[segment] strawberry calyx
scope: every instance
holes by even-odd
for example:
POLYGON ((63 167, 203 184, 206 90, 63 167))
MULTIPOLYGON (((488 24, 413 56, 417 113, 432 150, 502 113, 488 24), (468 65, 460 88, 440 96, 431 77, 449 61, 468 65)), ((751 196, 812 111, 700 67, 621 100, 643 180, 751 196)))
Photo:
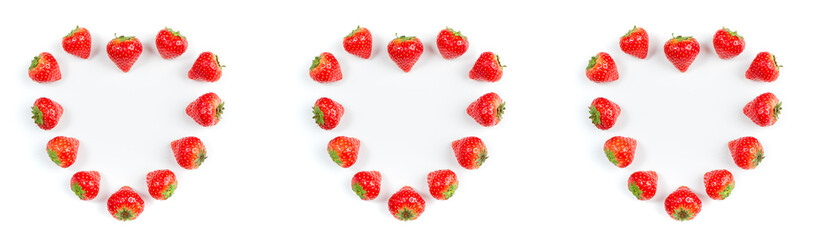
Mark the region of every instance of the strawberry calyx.
POLYGON ((43 125, 44 123, 44 115, 42 111, 36 106, 33 106, 32 109, 32 115, 33 113, 32 119, 34 119, 36 124, 39 125, 43 125))
POLYGON ((589 61, 587 68, 586 66, 586 71, 591 70, 596 64, 598 57, 597 59, 598 54, 597 56, 592 56, 590 60, 589 61))
POLYGON ((38 56, 35 56, 32 61, 30 65, 29 70, 32 70, 36 68, 39 64, 41 58, 38 54, 38 56))
POLYGON ((62 165, 62 162, 59 157, 58 153, 50 148, 48 148, 47 151, 48 154, 50 159, 56 164, 60 166, 62 165))
POLYGON ((119 42, 123 42, 135 39, 135 36, 119 36, 116 34, 114 34, 115 38, 114 40, 119 42))
POLYGON ((77 183, 72 183, 71 185, 71 189, 80 199, 85 200, 86 198, 85 193, 87 192, 77 183))
POLYGON ((478 157, 475 162, 476 166, 476 167, 480 167, 486 160, 488 158, 487 151, 484 149, 482 149, 478 155, 478 157))
POLYGON ((460 31, 455 31, 454 29, 447 27, 446 26, 446 30, 453 34, 454 36, 458 37, 462 37, 463 39, 467 39, 467 37, 463 35, 462 35, 460 31))
POLYGON ((416 39, 416 36, 403 36, 405 35, 399 36, 398 34, 394 34, 396 35, 396 39, 394 39, 402 42, 409 41, 416 39))
POLYGON ((673 32, 673 36, 672 40, 675 40, 679 42, 687 40, 695 39, 691 36, 682 36, 680 35, 676 36, 673 32))
POLYGON ((458 187, 458 182, 454 182, 456 183, 452 183, 446 191, 442 192, 444 199, 448 199, 452 197, 457 189, 458 187))
POLYGON ((339 156, 338 152, 332 148, 328 150, 330 156, 333 161, 340 166, 343 166, 343 162, 341 158, 339 156))
POLYGON ((601 118, 601 113, 597 110, 595 106, 590 106, 589 109, 590 117, 588 118, 592 119, 592 123, 597 126, 601 124, 602 123, 601 118))
POLYGON ((723 27, 721 28, 731 36, 734 36, 740 38, 738 39, 743 39, 743 37, 738 34, 737 35, 737 31, 732 31, 729 29, 725 27, 723 27))
POLYGON ((673 218, 680 221, 686 221, 691 219, 695 216, 694 215, 690 210, 686 209, 683 207, 679 207, 679 208, 675 210, 675 211, 672 215, 673 218))
POLYGON ((73 36, 76 32, 80 30, 80 27, 77 25, 75 29, 74 29, 68 34, 63 38, 67 38, 73 36))
POLYGON ((216 119, 220 120, 223 113, 225 109, 224 105, 225 103, 226 102, 222 102, 216 107, 215 112, 216 119))
POLYGON ((773 118, 776 122, 779 118, 779 116, 782 109, 782 102, 780 102, 776 104, 773 109, 773 118))
POLYGON ((494 58, 498 65, 498 67, 499 65, 501 69, 506 67, 506 66, 501 64, 499 57, 499 55, 496 55, 496 53, 494 58))
POLYGON ((114 217, 118 219, 119 220, 124 221, 133 220, 136 216, 133 210, 127 208, 127 207, 123 207, 119 209, 118 209, 114 215, 114 217))
POLYGON ((312 64, 309 70, 313 70, 318 67, 319 67, 321 62, 322 56, 320 55, 321 56, 316 56, 314 60, 313 59, 312 64))
POLYGON ((505 102, 502 102, 496 109, 496 116, 498 120, 498 121, 502 120, 502 115, 504 114, 505 110, 505 102))
POLYGON ((607 148, 604 149, 604 150, 607 157, 611 163, 617 166, 619 165, 619 163, 616 157, 614 152, 611 150, 607 148))
POLYGON ((183 39, 186 39, 186 37, 180 34, 180 31, 174 31, 174 30, 170 28, 165 26, 165 30, 166 30, 172 34, 173 36, 180 37, 183 39))
POLYGON ((167 199, 171 197, 176 189, 177 187, 177 183, 173 183, 169 185, 165 191, 161 192, 163 199, 167 199))
POLYGON ((317 124, 321 126, 325 124, 323 111, 318 107, 320 106, 314 106, 313 108, 313 112, 314 116, 311 118, 315 119, 316 123, 317 124))
POLYGON ((366 200, 366 196, 367 192, 358 182, 354 182, 352 186, 353 191, 363 200, 366 200))
POLYGON ((727 186, 721 191, 718 194, 721 200, 722 200, 728 197, 731 193, 731 192, 734 188, 734 184, 730 183, 731 184, 727 184, 727 186))
POLYGON ((362 30, 362 28, 358 25, 357 24, 357 28, 353 30, 351 30, 353 31, 349 33, 346 37, 351 37, 357 33, 358 32, 362 30))
POLYGON ((754 168, 758 166, 762 161, 765 157, 764 152, 762 149, 759 149, 754 155, 753 159, 751 161, 752 168, 754 168))
POLYGON ((406 208, 408 207, 405 207, 398 209, 396 216, 399 220, 404 221, 409 221, 414 220, 417 216, 417 215, 413 210, 406 208))
POLYGON ((200 166, 207 158, 206 151, 205 149, 201 149, 198 153, 196 158, 194 161, 195 166, 196 168, 200 166))
POLYGON ((635 24, 634 27, 630 30, 624 35, 620 38, 625 38, 630 36, 633 33, 640 29, 641 28, 638 28, 635 24))
POLYGON ((643 195, 643 192, 636 183, 632 182, 631 181, 628 185, 628 188, 629 190, 637 199, 642 200, 643 198, 642 193, 643 195))

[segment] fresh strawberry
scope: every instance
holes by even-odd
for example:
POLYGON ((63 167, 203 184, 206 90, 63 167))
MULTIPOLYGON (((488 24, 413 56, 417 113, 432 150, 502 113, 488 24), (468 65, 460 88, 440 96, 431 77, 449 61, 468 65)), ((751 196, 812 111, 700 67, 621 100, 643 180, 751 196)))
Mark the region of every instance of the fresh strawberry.
POLYGON ((309 74, 312 79, 320 83, 333 82, 341 80, 343 76, 341 70, 339 63, 333 54, 327 52, 323 52, 312 61, 312 64, 309 70, 309 74))
POLYGON ((488 154, 486 146, 480 138, 472 136, 468 137, 465 137, 461 139, 453 141, 451 145, 455 156, 459 164, 463 167, 470 170, 474 169, 478 169, 485 161, 488 157, 488 154))
POLYGON ((414 189, 406 185, 388 199, 388 208, 392 215, 398 219, 404 221, 409 221, 414 220, 422 214, 425 208, 425 201, 414 189))
POLYGON ((69 137, 62 136, 58 136, 48 141, 46 148, 49 157, 54 163, 63 168, 70 167, 76 160, 79 148, 79 143, 78 139, 69 137))
POLYGON ((124 72, 128 72, 139 57, 143 50, 142 43, 135 37, 131 36, 127 37, 123 36, 118 36, 109 42, 108 43, 106 49, 109 57, 116 65, 119 68, 124 72))
POLYGON ((99 172, 95 171, 80 171, 75 173, 72 177, 70 181, 70 186, 72 191, 82 200, 92 200, 98 195, 99 191, 101 178, 99 172))
POLYGON ((609 54, 604 52, 601 52, 591 58, 586 69, 586 75, 589 80, 596 82, 610 82, 618 80, 619 76, 618 71, 616 65, 614 61, 609 54))
POLYGON ((592 123, 598 128, 602 130, 607 130, 614 126, 618 118, 621 113, 620 107, 615 103, 603 97, 600 97, 593 100, 589 108, 590 117, 588 118, 592 119, 592 123))
POLYGON ((355 174, 352 178, 351 185, 353 191, 363 200, 373 200, 379 195, 381 187, 381 181, 382 177, 379 171, 360 171, 355 174))
POLYGON ((219 64, 218 56, 210 52, 202 52, 199 56, 188 73, 188 77, 191 79, 196 80, 211 82, 215 82, 219 80, 222 74, 222 69, 224 66, 219 64))
POLYGON ((681 186, 675 191, 667 196, 664 203, 666 212, 675 220, 683 221, 692 220, 701 211, 702 203, 698 196, 685 186, 681 186))
POLYGON ((453 59, 458 57, 462 55, 467 51, 469 44, 467 37, 461 34, 460 31, 455 31, 448 27, 438 33, 436 44, 438 49, 440 53, 444 59, 453 59))
POLYGON ((146 181, 150 195, 157 200, 165 200, 172 196, 177 187, 177 180, 175 174, 169 170, 165 169, 163 170, 158 170, 150 172, 146 176, 146 181))
POLYGON ((312 111, 314 115, 313 118, 318 126, 326 130, 330 130, 336 127, 341 119, 344 113, 344 109, 342 105, 332 99, 323 97, 323 98, 318 99, 312 108, 312 111))
POLYGON ((737 56, 742 53, 745 47, 745 42, 743 37, 737 34, 737 32, 724 27, 725 28, 720 29, 714 34, 713 41, 713 45, 716 52, 720 59, 728 59, 733 58, 737 56))
POLYGON ((760 52, 755 58, 748 69, 745 74, 746 78, 748 79, 766 82, 772 82, 778 79, 779 73, 779 67, 783 67, 777 64, 775 56, 767 52, 760 52))
POLYGON ((49 52, 44 52, 34 57, 28 70, 29 77, 33 80, 40 83, 52 82, 57 81, 61 79, 61 72, 58 64, 55 58, 49 52))
POLYGON ((185 36, 181 35, 179 31, 175 31, 170 28, 166 27, 159 31, 156 37, 155 43, 158 51, 161 57, 165 59, 173 59, 183 54, 187 50, 188 44, 185 36))
POLYGON ((444 170, 440 170, 434 171, 428 174, 427 180, 430 192, 433 197, 438 200, 446 200, 453 196, 458 187, 458 182, 457 177, 453 171, 448 169, 444 170))
POLYGON ((214 93, 210 92, 201 96, 187 106, 186 110, 186 114, 192 118, 196 122, 202 126, 207 127, 216 125, 221 118, 224 110, 224 102, 214 93))
POLYGON ((756 138, 750 136, 746 137, 743 137, 733 140, 728 143, 728 147, 730 151, 732 157, 736 165, 741 168, 747 170, 756 168, 760 164, 764 158, 764 150, 760 142, 756 138))
POLYGON ((70 54, 84 59, 88 59, 90 54, 91 48, 91 35, 87 29, 78 26, 62 39, 62 44, 63 48, 66 52, 70 54))
POLYGON ((700 50, 700 46, 696 39, 691 36, 686 37, 682 36, 675 36, 664 44, 664 51, 667 58, 676 68, 682 72, 686 72, 689 67, 698 55, 700 50))
POLYGON ((633 160, 635 155, 637 145, 637 141, 632 138, 616 136, 607 140, 604 145, 604 151, 609 161, 616 166, 620 168, 624 168, 628 166, 633 160))
POLYGON ((760 95, 746 105, 743 110, 744 114, 752 120, 753 122, 762 127, 770 126, 776 123, 779 117, 780 112, 782 109, 782 104, 774 94, 768 92, 760 95))
POLYGON ((183 168, 191 170, 196 169, 205 161, 207 157, 206 153, 206 148, 202 142, 199 138, 192 136, 184 137, 180 139, 172 141, 170 146, 176 160, 179 165, 183 168))
POLYGON ((704 174, 704 183, 706 191, 710 198, 717 200, 723 200, 728 197, 731 193, 735 186, 734 178, 731 172, 725 169, 716 170, 710 171, 704 174))
POLYGON ((356 138, 348 137, 344 136, 340 136, 333 139, 329 142, 327 146, 327 150, 331 159, 337 164, 341 167, 347 168, 353 165, 357 160, 360 147, 360 140, 356 138))
POLYGON ((53 129, 58 123, 63 113, 63 109, 60 104, 47 98, 42 97, 36 100, 32 107, 32 112, 34 121, 36 125, 42 129, 47 130, 53 129))
POLYGON ((144 201, 133 189, 128 186, 124 186, 108 198, 107 205, 109 213, 115 218, 121 221, 135 220, 144 210, 144 201))
POLYGON ((652 198, 655 194, 657 190, 658 180, 658 174, 654 171, 637 171, 630 175, 628 182, 628 188, 631 193, 639 200, 648 200, 652 198))
POLYGON ((357 26, 358 27, 349 34, 343 38, 343 46, 346 51, 351 54, 360 57, 367 60, 370 56, 372 51, 372 37, 371 33, 368 29, 357 26))
POLYGON ((469 105, 466 112, 477 122, 483 126, 487 127, 497 125, 502 119, 505 109, 505 103, 495 92, 490 92, 480 97, 469 105))
POLYGON ((468 74, 470 79, 487 81, 490 82, 497 82, 502 78, 504 65, 501 65, 500 61, 498 56, 491 52, 483 52, 480 56, 468 74))
POLYGON ((404 36, 400 36, 390 41, 387 47, 388 53, 391 59, 405 72, 409 72, 413 66, 419 59, 423 52, 423 45, 417 37, 413 36, 408 37, 404 36))
POLYGON ((641 59, 645 59, 648 53, 649 47, 649 38, 647 32, 642 28, 635 26, 620 38, 619 44, 622 51, 630 55, 641 59))

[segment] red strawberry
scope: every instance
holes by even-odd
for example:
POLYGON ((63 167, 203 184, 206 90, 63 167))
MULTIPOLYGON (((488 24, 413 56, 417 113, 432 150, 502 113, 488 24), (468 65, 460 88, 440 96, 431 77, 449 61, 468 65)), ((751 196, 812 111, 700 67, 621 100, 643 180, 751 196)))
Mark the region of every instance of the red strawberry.
POLYGON ((72 191, 82 200, 91 200, 95 198, 98 194, 100 186, 100 182, 101 178, 99 172, 95 171, 80 171, 75 173, 72 177, 70 181, 70 186, 72 191))
POLYGON ((60 104, 47 98, 42 97, 36 100, 32 107, 32 112, 34 121, 36 125, 42 129, 47 130, 53 129, 58 123, 63 113, 63 109, 60 104))
POLYGON ((186 113, 196 122, 202 126, 207 127, 216 125, 221 118, 224 110, 224 102, 214 93, 210 92, 201 96, 194 101, 190 103, 186 109, 186 113))
POLYGON ((780 111, 782 110, 781 103, 774 94, 768 92, 760 95, 746 105, 743 110, 744 114, 752 120, 753 122, 762 127, 770 126, 776 123, 779 117, 780 111))
POLYGON ((469 105, 466 112, 477 122, 483 126, 487 127, 497 125, 501 121, 505 108, 505 103, 496 93, 492 92, 480 97, 469 105))
POLYGON ((710 171, 704 174, 704 182, 706 191, 710 198, 717 200, 723 200, 728 197, 731 193, 735 186, 734 178, 731 172, 725 169, 716 170, 710 171))
POLYGON ((728 143, 728 147, 730 151, 732 157, 737 166, 743 169, 747 170, 756 168, 760 164, 764 158, 764 150, 762 146, 758 140, 753 137, 749 136, 747 137, 743 137, 733 140, 728 143))
POLYGON ((391 59, 405 72, 409 72, 413 66, 418 60, 423 52, 423 45, 417 37, 413 36, 408 37, 404 36, 400 36, 390 41, 387 47, 388 53, 391 59))
POLYGON ((692 220, 701 211, 702 203, 698 196, 685 186, 681 186, 667 197, 664 204, 667 212, 673 219, 681 221, 692 220))
POLYGON ((113 217, 121 221, 135 220, 144 210, 144 201, 133 189, 128 186, 124 186, 108 198, 107 204, 108 210, 113 217))
POLYGON ((206 153, 206 148, 200 139, 196 137, 191 136, 189 137, 184 137, 180 139, 171 142, 171 149, 178 164, 182 167, 189 170, 196 169, 205 161, 207 157, 206 153))
POLYGON ((372 51, 372 36, 370 31, 366 28, 358 27, 349 34, 343 38, 343 45, 345 50, 349 53, 367 60, 370 56, 372 51))
POLYGON ((778 79, 779 73, 779 67, 783 67, 777 64, 775 56, 767 52, 760 52, 755 58, 748 69, 745 74, 746 78, 748 79, 766 82, 772 82, 778 79))
POLYGON ((172 59, 177 57, 183 54, 186 50, 188 46, 188 43, 185 36, 181 35, 179 31, 174 31, 170 28, 166 27, 159 31, 156 37, 155 43, 158 51, 161 57, 165 59, 172 59))
POLYGON ((652 198, 655 194, 657 190, 658 180, 658 174, 654 171, 637 171, 630 175, 628 182, 628 188, 631 193, 639 200, 648 200, 652 198))
POLYGON ((158 170, 150 172, 146 176, 146 181, 150 195, 157 200, 165 200, 172 196, 177 187, 177 180, 175 174, 169 170, 165 169, 163 170, 158 170))
POLYGON ((714 34, 713 41, 713 45, 716 52, 720 59, 729 59, 737 56, 742 53, 745 47, 745 42, 743 37, 737 34, 737 32, 724 27, 725 28, 720 29, 714 34))
POLYGON ((440 31, 437 37, 437 47, 440 53, 444 59, 453 59, 458 57, 462 55, 467 51, 469 44, 467 37, 461 34, 460 31, 455 31, 448 27, 441 31, 440 31))
POLYGON ((88 59, 90 54, 91 48, 91 35, 87 29, 78 26, 63 38, 62 43, 63 48, 66 52, 70 54, 84 59, 88 59))
POLYGON ((392 215, 398 219, 404 221, 409 221, 414 220, 422 214, 425 208, 425 201, 414 189, 406 185, 388 199, 388 208, 392 215))
POLYGON ((109 42, 108 43, 106 48, 109 58, 124 72, 128 72, 133 65, 137 60, 141 54, 143 49, 140 41, 135 37, 131 36, 127 37, 123 36, 118 36, 109 42))
POLYGON ((76 160, 79 148, 79 141, 75 138, 59 136, 52 139, 47 143, 46 150, 50 158, 54 163, 63 168, 70 167, 76 160))
POLYGON ((360 140, 352 137, 339 136, 328 142, 327 149, 330 157, 335 163, 344 168, 347 168, 353 165, 357 160, 360 147, 360 140))
POLYGON ((463 167, 470 170, 474 169, 478 169, 485 161, 488 157, 488 152, 486 147, 482 140, 478 137, 470 136, 452 142, 452 148, 455 156, 459 164, 463 167))
POLYGON ((191 79, 196 80, 211 82, 215 82, 219 80, 222 74, 222 67, 226 67, 219 64, 218 56, 210 52, 202 52, 199 56, 188 73, 188 77, 191 79))
POLYGON ((61 72, 58 64, 55 58, 49 52, 44 52, 34 57, 28 70, 29 77, 33 80, 40 83, 52 82, 57 81, 61 79, 61 72))
POLYGON ((470 79, 487 81, 490 82, 497 82, 502 78, 504 65, 501 65, 500 61, 498 56, 491 52, 483 52, 480 56, 468 74, 470 79))
POLYGON ((675 36, 664 44, 664 51, 667 58, 676 68, 682 72, 686 72, 689 67, 698 55, 700 50, 700 46, 696 39, 691 36, 687 37, 681 36, 675 36))
POLYGON ((596 82, 610 82, 618 80, 619 76, 618 71, 616 65, 614 61, 609 54, 604 52, 601 52, 591 58, 586 69, 586 75, 589 80, 596 82))
POLYGON ((432 196, 436 199, 441 200, 446 200, 453 196, 458 187, 458 181, 456 176, 454 172, 448 169, 444 170, 440 170, 434 171, 428 174, 427 180, 429 187, 430 192, 432 196))
POLYGON ((311 118, 315 119, 317 125, 323 129, 330 130, 334 128, 338 125, 340 120, 344 113, 344 109, 342 105, 332 99, 323 97, 323 98, 318 99, 312 108, 314 116, 311 118))
POLYGON ((342 77, 341 69, 339 63, 336 58, 332 54, 327 52, 323 52, 312 61, 312 64, 309 70, 309 74, 312 79, 320 83, 333 82, 341 80, 343 76, 342 77))
POLYGON ((352 189, 362 200, 373 200, 379 195, 381 187, 381 176, 380 172, 376 171, 360 171, 353 175, 351 183, 352 189))
POLYGON ((641 59, 645 59, 648 53, 649 47, 649 38, 647 32, 642 28, 635 26, 620 38, 619 44, 622 51, 630 55, 641 59))
POLYGON ((607 140, 604 145, 604 151, 609 161, 619 168, 625 168, 632 162, 634 158, 637 145, 637 141, 632 138, 616 136, 607 140))
POLYGON ((600 97, 593 100, 589 108, 590 118, 595 126, 601 130, 605 130, 609 129, 615 125, 617 119, 621 113, 620 107, 615 103, 603 97, 600 97))

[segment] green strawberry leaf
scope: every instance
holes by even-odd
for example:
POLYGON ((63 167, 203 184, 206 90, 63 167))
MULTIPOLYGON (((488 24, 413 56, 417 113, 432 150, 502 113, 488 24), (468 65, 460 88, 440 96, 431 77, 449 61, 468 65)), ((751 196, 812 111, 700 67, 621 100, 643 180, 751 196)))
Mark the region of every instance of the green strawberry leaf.
POLYGON ((504 114, 505 110, 505 102, 502 102, 496 109, 496 116, 499 121, 502 120, 502 115, 504 114))
POLYGON ((728 197, 731 193, 731 192, 734 188, 734 184, 733 183, 727 184, 726 188, 718 193, 721 199, 722 200, 728 197))
POLYGON ((586 66, 586 71, 587 71, 594 67, 596 64, 597 57, 596 56, 592 56, 590 60, 589 61, 587 68, 586 66))
POLYGON ((42 112, 37 106, 33 106, 32 109, 32 115, 33 113, 32 119, 36 120, 35 121, 35 124, 40 125, 42 125, 44 122, 44 116, 42 112))
POLYGON ((315 119, 316 123, 321 126, 325 124, 324 118, 324 114, 322 110, 317 106, 314 106, 313 108, 313 112, 314 116, 311 118, 315 119))
POLYGON ((601 125, 601 114, 597 109, 595 106, 590 106, 589 109, 590 119, 592 119, 592 123, 597 126, 601 125))
POLYGON ((166 190, 161 193, 163 197, 165 200, 171 197, 176 189, 177 187, 177 183, 172 183, 172 184, 168 186, 166 190))
POLYGON ((451 184, 449 188, 445 191, 442 193, 444 197, 444 199, 448 199, 453 196, 458 187, 458 182, 454 182, 456 183, 451 184))
POLYGON ((62 162, 59 157, 59 154, 55 151, 49 148, 48 147, 47 152, 48 154, 50 159, 56 164, 59 166, 62 166, 62 162))
POLYGON ((309 70, 312 70, 316 68, 320 65, 321 57, 322 56, 316 56, 314 60, 313 59, 312 64, 309 70))
POLYGON ((86 191, 77 183, 72 183, 71 186, 71 190, 80 198, 78 199, 84 200, 86 199, 85 195, 86 191))
POLYGON ((752 168, 757 167, 762 161, 765 158, 764 151, 761 149, 755 153, 753 158, 751 161, 752 168))
POLYGON ((478 157, 475 162, 476 168, 480 167, 486 160, 488 157, 486 149, 482 149, 478 155, 478 157))
POLYGON ((40 57, 39 56, 35 56, 33 59, 29 68, 29 70, 31 70, 37 67, 39 64, 40 57))
POLYGON ((643 195, 642 197, 643 192, 639 187, 638 185, 633 182, 629 183, 628 186, 629 190, 637 199, 641 200, 643 199, 643 195))
POLYGON ((363 200, 365 200, 367 191, 357 182, 358 183, 353 183, 352 188, 355 193, 363 200))
POLYGON ((331 158, 334 162, 340 166, 343 166, 344 168, 344 164, 342 160, 339 156, 339 154, 336 150, 332 149, 329 149, 328 151, 331 158))
POLYGON ((207 153, 205 149, 202 149, 198 152, 197 157, 194 161, 194 164, 196 168, 200 166, 207 158, 207 153))
POLYGON ((638 28, 635 24, 634 27, 630 30, 624 35, 623 34, 622 38, 629 37, 632 33, 638 29, 638 28))
POLYGON ((409 221, 414 220, 417 216, 414 212, 406 207, 402 207, 404 208, 398 209, 397 214, 396 214, 398 219, 404 221, 409 221))
POLYGON ((225 106, 225 102, 221 102, 216 108, 215 115, 217 120, 220 120, 223 113, 225 109, 224 104, 225 106))
POLYGON ((605 148, 604 151, 606 155, 610 162, 616 166, 619 166, 619 162, 616 157, 614 152, 611 150, 607 148, 605 148))
POLYGON ((773 117, 776 122, 779 118, 780 113, 782 109, 782 102, 780 102, 774 106, 773 111, 773 117))

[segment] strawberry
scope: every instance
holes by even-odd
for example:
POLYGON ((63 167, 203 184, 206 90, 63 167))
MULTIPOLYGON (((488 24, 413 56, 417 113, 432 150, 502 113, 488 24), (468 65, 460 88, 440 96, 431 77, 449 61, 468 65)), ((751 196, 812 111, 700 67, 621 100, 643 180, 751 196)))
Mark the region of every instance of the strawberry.
POLYGON ((342 105, 332 99, 323 97, 323 98, 318 99, 312 108, 312 111, 314 115, 313 118, 318 126, 326 130, 330 130, 336 127, 341 119, 344 113, 344 109, 342 105))
POLYGON ((336 58, 332 54, 327 52, 323 52, 312 61, 312 64, 309 70, 309 74, 312 79, 320 83, 333 82, 341 80, 343 76, 342 77, 341 69, 339 63, 336 58))
POLYGON ((124 186, 108 198, 107 205, 109 213, 115 218, 121 221, 135 220, 144 210, 144 201, 133 189, 128 186, 124 186))
POLYGON ((351 183, 352 189, 362 200, 373 200, 379 195, 381 187, 381 176, 380 172, 376 171, 360 171, 353 175, 351 183))
POLYGON ((150 195, 157 200, 165 200, 172 196, 177 187, 177 180, 175 174, 169 170, 165 169, 163 170, 156 170, 151 172, 146 175, 146 181, 150 195))
POLYGON ((54 163, 63 168, 70 167, 76 160, 79 148, 79 141, 75 138, 59 136, 48 141, 46 148, 49 157, 54 163))
POLYGON ((91 35, 87 29, 78 26, 62 39, 62 44, 63 48, 66 52, 70 54, 84 59, 88 59, 90 54, 91 48, 91 35))
POLYGON ((600 97, 593 100, 589 108, 590 118, 595 126, 601 130, 605 130, 609 129, 615 125, 617 119, 621 113, 620 107, 615 103, 603 97, 600 97))
POLYGON ((70 183, 71 190, 82 200, 92 200, 98 195, 100 186, 100 182, 101 178, 99 172, 95 171, 79 171, 74 174, 71 178, 70 183))
POLYGON ((502 78, 504 65, 501 65, 500 61, 498 56, 491 52, 483 52, 480 56, 472 68, 469 73, 469 78, 475 80, 481 80, 491 82, 497 82, 502 78))
POLYGON ((461 139, 453 141, 451 145, 455 156, 459 164, 463 167, 470 170, 474 169, 478 169, 485 161, 488 157, 488 154, 486 146, 480 138, 472 136, 468 137, 465 137, 461 139))
POLYGON ((140 41, 136 37, 130 36, 129 37, 123 36, 117 36, 117 37, 108 42, 106 49, 109 57, 116 65, 119 68, 125 73, 129 71, 141 54, 143 49, 140 41))
POLYGON ((637 141, 632 138, 616 136, 607 140, 604 145, 604 151, 609 161, 619 168, 624 168, 628 166, 633 160, 635 155, 637 145, 637 141))
POLYGON ((495 92, 490 92, 480 97, 475 101, 470 104, 467 108, 467 113, 477 122, 483 126, 487 127, 497 125, 501 121, 505 108, 505 103, 495 92))
POLYGON ((444 59, 453 59, 458 57, 462 55, 467 51, 469 44, 467 37, 461 34, 460 31, 455 31, 448 27, 439 32, 436 43, 438 49, 440 53, 444 59))
POLYGON ((745 74, 746 78, 748 79, 766 82, 772 82, 778 79, 779 73, 779 67, 783 67, 777 64, 775 56, 767 52, 760 52, 755 58, 748 69, 745 74))
POLYGON ((205 81, 210 82, 215 82, 219 80, 222 74, 222 69, 224 66, 219 64, 218 56, 210 52, 202 52, 199 56, 188 73, 188 78, 195 80, 205 81))
POLYGON ((728 147, 730 151, 732 157, 736 165, 741 168, 747 170, 756 168, 760 164, 764 158, 764 150, 762 146, 758 140, 753 137, 749 136, 747 137, 743 137, 733 140, 728 143, 728 147))
POLYGON ((207 157, 206 153, 206 148, 202 142, 199 138, 192 136, 184 137, 177 140, 172 141, 170 146, 176 160, 179 165, 184 168, 189 170, 196 169, 205 161, 207 157))
POLYGON ((224 110, 224 103, 217 94, 210 92, 201 96, 187 106, 186 110, 186 114, 192 118, 196 122, 202 126, 207 127, 216 125, 221 118, 224 110))
POLYGON ((706 191, 710 198, 717 200, 723 200, 728 197, 731 193, 735 186, 734 178, 731 172, 725 169, 716 170, 710 171, 704 174, 704 183, 706 191))
POLYGON ((337 164, 341 167, 347 168, 353 165, 357 160, 360 147, 360 140, 352 137, 339 136, 333 139, 329 142, 327 146, 327 150, 331 159, 337 164))
POLYGON ((626 34, 620 37, 619 44, 622 51, 630 55, 641 59, 645 59, 648 53, 649 47, 649 38, 647 32, 642 28, 635 26, 630 30, 626 34))
POLYGON ((404 36, 396 36, 398 37, 390 41, 387 47, 387 50, 390 57, 404 72, 409 72, 413 66, 418 60, 423 52, 423 45, 417 37, 413 36, 408 37, 404 36))
POLYGON ((372 36, 370 31, 366 28, 361 28, 360 26, 356 26, 358 27, 349 34, 343 38, 343 46, 346 51, 351 54, 360 57, 367 60, 370 56, 372 51, 372 36))
POLYGON ((165 59, 173 59, 183 54, 187 50, 188 44, 185 36, 181 35, 179 31, 175 31, 170 28, 166 27, 159 31, 156 37, 155 41, 156 47, 161 57, 165 59))
POLYGON ((681 186, 675 191, 667 196, 664 203, 666 212, 675 220, 683 221, 692 220, 701 211, 702 203, 698 196, 685 186, 681 186))
POLYGON ((29 77, 33 80, 40 83, 52 82, 57 81, 61 79, 61 72, 58 64, 55 58, 49 52, 44 52, 34 57, 28 70, 29 77))
POLYGON ((619 76, 618 71, 616 65, 614 61, 609 54, 604 52, 601 52, 591 58, 586 69, 586 75, 589 80, 596 82, 610 82, 618 80, 619 76))
POLYGON ((430 192, 433 197, 438 200, 446 200, 453 196, 458 187, 458 181, 456 176, 454 172, 448 169, 440 170, 434 171, 428 174, 427 180, 429 187, 430 192))
POLYGON ((402 221, 409 221, 414 220, 422 214, 425 208, 425 201, 414 189, 408 186, 405 186, 390 197, 388 201, 388 208, 393 216, 402 221))
POLYGON ((689 67, 698 55, 700 50, 700 46, 696 39, 691 36, 686 37, 682 36, 675 36, 664 44, 664 51, 667 58, 676 68, 682 72, 686 72, 689 67))
POLYGON ((42 97, 36 100, 32 107, 32 112, 34 121, 36 125, 42 129, 47 130, 53 129, 58 123, 63 113, 63 109, 60 104, 47 98, 42 97))
POLYGON ((713 45, 717 55, 722 59, 728 59, 733 58, 737 56, 742 53, 745 47, 745 42, 743 37, 737 34, 737 31, 732 31, 725 27, 716 31, 713 37, 713 45))
POLYGON ((631 174, 628 180, 628 188, 631 193, 639 200, 648 200, 652 198, 655 194, 657 190, 658 180, 658 174, 654 171, 638 171, 631 174))
POLYGON ((781 103, 774 94, 768 92, 760 95, 746 105, 743 109, 744 114, 752 120, 753 122, 762 127, 770 126, 776 123, 779 117, 780 111, 782 110, 781 103))

